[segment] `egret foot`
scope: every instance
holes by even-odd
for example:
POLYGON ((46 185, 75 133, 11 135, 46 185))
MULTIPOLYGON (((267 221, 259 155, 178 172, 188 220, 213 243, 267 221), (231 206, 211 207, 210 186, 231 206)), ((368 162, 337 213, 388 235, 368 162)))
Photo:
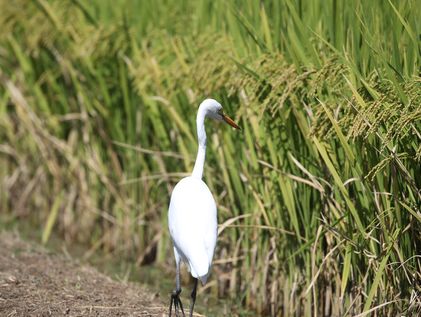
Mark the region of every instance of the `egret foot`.
POLYGON ((169 317, 173 316, 172 315, 172 307, 174 302, 175 316, 178 317, 179 315, 179 307, 181 308, 182 316, 185 317, 185 313, 184 312, 182 303, 180 299, 179 294, 181 293, 181 289, 177 290, 174 290, 171 295, 171 298, 169 310, 169 317))

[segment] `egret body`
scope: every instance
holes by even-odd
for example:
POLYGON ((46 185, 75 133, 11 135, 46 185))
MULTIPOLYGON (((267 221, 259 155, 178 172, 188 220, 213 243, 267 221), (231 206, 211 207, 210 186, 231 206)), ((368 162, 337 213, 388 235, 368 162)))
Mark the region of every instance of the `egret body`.
POLYGON ((198 151, 192 175, 184 178, 178 182, 172 192, 168 215, 169 230, 173 242, 176 265, 176 287, 171 296, 170 311, 169 315, 171 316, 173 303, 177 317, 179 306, 184 317, 183 307, 179 295, 181 291, 180 278, 180 267, 181 261, 185 262, 191 274, 195 279, 193 290, 191 296, 190 316, 192 316, 195 302, 198 279, 204 286, 208 277, 217 240, 217 210, 214 198, 208 187, 202 179, 206 152, 206 135, 204 123, 206 117, 219 121, 224 121, 238 130, 238 125, 224 113, 221 104, 213 99, 206 99, 200 104, 196 119, 198 142, 198 151))

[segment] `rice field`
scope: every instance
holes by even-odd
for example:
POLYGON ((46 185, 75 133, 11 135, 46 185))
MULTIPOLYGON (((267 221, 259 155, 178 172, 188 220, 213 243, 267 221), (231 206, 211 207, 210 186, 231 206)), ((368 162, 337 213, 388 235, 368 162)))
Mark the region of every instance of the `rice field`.
POLYGON ((198 104, 206 97, 216 98, 243 129, 240 134, 215 123, 207 123, 208 147, 204 178, 214 195, 218 205, 219 235, 213 270, 207 292, 218 297, 235 299, 239 306, 263 316, 414 316, 421 311, 421 9, 418 1, 346 0, 211 1, 45 0, 0 0, 0 215, 3 222, 28 223, 41 233, 43 243, 47 243, 54 232, 68 244, 86 244, 90 254, 106 252, 140 265, 151 264, 174 270, 172 247, 167 228, 167 211, 170 193, 177 180, 191 173, 197 149, 195 119, 198 104))

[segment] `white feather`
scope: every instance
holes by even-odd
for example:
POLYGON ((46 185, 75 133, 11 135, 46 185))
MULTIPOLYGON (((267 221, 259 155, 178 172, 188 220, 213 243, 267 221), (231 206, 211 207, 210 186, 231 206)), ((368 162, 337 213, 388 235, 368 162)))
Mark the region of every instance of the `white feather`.
POLYGON ((200 279, 203 284, 205 283, 209 274, 216 243, 217 235, 217 213, 215 201, 208 187, 202 180, 206 151, 206 134, 204 124, 205 117, 209 117, 216 120, 222 120, 221 114, 222 106, 216 101, 212 99, 206 99, 200 105, 198 111, 196 120, 198 141, 198 151, 192 175, 181 180, 175 187, 171 196, 168 217, 169 230, 174 244, 174 252, 177 266, 178 268, 181 260, 187 263, 193 277, 200 279))
POLYGON ((217 238, 217 211, 215 201, 207 185, 202 181, 203 171, 206 153, 206 134, 204 124, 205 117, 208 117, 218 121, 225 121, 232 126, 238 129, 239 127, 228 117, 222 111, 222 106, 216 101, 212 99, 206 99, 200 105, 198 111, 196 120, 198 141, 198 151, 192 175, 181 180, 175 187, 171 196, 168 217, 169 230, 174 244, 174 252, 177 268, 176 289, 180 290, 179 271, 180 261, 186 262, 190 270, 192 276, 201 280, 202 284, 206 283, 210 271, 217 238))
POLYGON ((183 179, 177 184, 173 191, 169 208, 169 228, 176 253, 176 261, 178 257, 187 264, 193 277, 198 278, 205 284, 211 265, 217 238, 217 213, 215 201, 207 185, 200 179, 191 176, 183 179))

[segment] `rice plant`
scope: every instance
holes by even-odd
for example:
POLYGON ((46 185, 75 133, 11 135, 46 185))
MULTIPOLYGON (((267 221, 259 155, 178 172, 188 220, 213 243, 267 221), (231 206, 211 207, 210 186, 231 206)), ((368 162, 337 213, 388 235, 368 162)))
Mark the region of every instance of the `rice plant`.
POLYGON ((256 1, 85 1, 0 1, 0 209, 3 220, 30 222, 39 229, 45 244, 54 230, 69 243, 83 243, 90 248, 88 255, 100 251, 120 255, 140 265, 150 262, 172 268, 171 246, 166 225, 169 192, 178 179, 192 171, 196 149, 194 123, 197 103, 205 97, 217 98, 244 128, 240 137, 211 125, 208 134, 211 139, 205 178, 219 205, 220 232, 210 292, 223 298, 234 297, 234 304, 271 316, 349 316, 413 314, 420 310, 421 154, 420 6, 414 1, 256 1))

